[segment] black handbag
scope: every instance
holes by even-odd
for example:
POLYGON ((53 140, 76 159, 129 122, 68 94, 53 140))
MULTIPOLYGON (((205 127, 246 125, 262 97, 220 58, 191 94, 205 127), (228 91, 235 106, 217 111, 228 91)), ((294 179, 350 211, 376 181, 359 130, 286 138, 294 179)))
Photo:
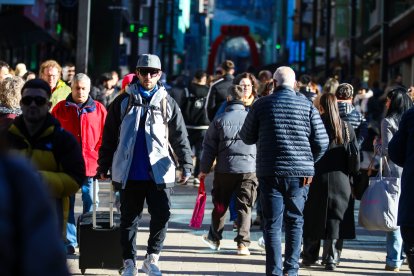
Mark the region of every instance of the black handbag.
POLYGON ((347 156, 347 162, 348 172, 349 174, 354 176, 358 174, 360 169, 360 157, 358 145, 352 141, 350 135, 348 125, 344 123, 346 135, 346 141, 344 144, 345 149, 347 156))
POLYGON ((352 177, 353 185, 352 184, 353 189, 353 194, 356 200, 361 200, 362 197, 365 191, 369 185, 369 178, 373 176, 377 175, 378 171, 377 170, 367 169, 360 169, 359 173, 352 177))
POLYGON ((374 162, 378 153, 376 150, 370 161, 369 165, 367 169, 360 169, 360 171, 355 175, 352 178, 353 196, 354 194, 355 199, 360 200, 361 200, 362 197, 365 191, 369 185, 369 178, 377 175, 378 174, 378 170, 374 169, 374 162))

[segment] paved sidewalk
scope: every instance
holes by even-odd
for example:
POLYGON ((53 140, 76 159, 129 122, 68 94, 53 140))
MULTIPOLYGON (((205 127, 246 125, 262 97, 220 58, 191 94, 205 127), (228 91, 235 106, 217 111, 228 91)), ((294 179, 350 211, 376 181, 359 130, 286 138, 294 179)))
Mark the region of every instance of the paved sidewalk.
MULTIPOLYGON (((164 275, 235 275, 239 276, 250 275, 265 275, 265 252, 258 246, 256 241, 263 235, 257 226, 252 226, 252 243, 250 248, 251 256, 237 256, 236 251, 236 244, 233 240, 236 234, 232 230, 232 225, 226 218, 227 222, 220 252, 211 251, 201 240, 201 234, 208 232, 212 207, 210 191, 211 187, 211 178, 210 174, 207 183, 208 196, 204 221, 201 230, 193 230, 188 227, 195 201, 197 189, 191 185, 179 186, 175 187, 172 197, 172 214, 166 239, 160 259, 160 267, 164 275)), ((317 266, 299 270, 300 275, 310 275, 314 276, 327 275, 411 275, 407 265, 403 265, 399 273, 384 271, 385 261, 385 237, 384 233, 369 232, 357 226, 357 239, 345 242, 340 264, 335 271, 325 271, 322 266, 317 266)), ((142 264, 148 237, 149 216, 145 210, 137 237, 138 251, 137 264, 139 268, 142 264)), ((78 265, 78 255, 68 257, 68 264, 73 275, 81 275, 78 265)), ((117 270, 86 269, 86 275, 119 275, 117 270)), ((101 206, 106 206, 108 199, 108 184, 102 184, 100 194, 101 206)), ((76 212, 78 216, 81 211, 81 198, 79 192, 76 201, 76 212)), ((138 275, 145 275, 140 269, 138 275)))

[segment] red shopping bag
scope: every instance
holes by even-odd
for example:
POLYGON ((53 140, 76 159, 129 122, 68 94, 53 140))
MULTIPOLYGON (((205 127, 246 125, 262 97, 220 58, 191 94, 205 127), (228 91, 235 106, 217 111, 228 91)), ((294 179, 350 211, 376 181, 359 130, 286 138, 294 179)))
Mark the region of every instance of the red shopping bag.
POLYGON ((193 228, 197 228, 197 229, 201 227, 204 215, 205 206, 207 197, 205 189, 204 178, 200 179, 200 185, 198 190, 198 194, 196 200, 196 202, 191 220, 189 226, 193 228))

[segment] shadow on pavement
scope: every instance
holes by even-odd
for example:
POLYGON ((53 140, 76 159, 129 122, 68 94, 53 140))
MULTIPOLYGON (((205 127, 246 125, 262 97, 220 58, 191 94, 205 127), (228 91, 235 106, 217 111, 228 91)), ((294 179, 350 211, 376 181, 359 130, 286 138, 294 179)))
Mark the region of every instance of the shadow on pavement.
MULTIPOLYGON (((209 271, 183 271, 177 272, 173 271, 163 270, 163 275, 199 275, 208 276, 212 275, 216 276, 217 275, 221 276, 232 275, 241 275, 241 273, 239 272, 221 272, 213 273, 209 271)), ((263 275, 263 273, 249 273, 243 272, 243 276, 250 276, 263 275)))

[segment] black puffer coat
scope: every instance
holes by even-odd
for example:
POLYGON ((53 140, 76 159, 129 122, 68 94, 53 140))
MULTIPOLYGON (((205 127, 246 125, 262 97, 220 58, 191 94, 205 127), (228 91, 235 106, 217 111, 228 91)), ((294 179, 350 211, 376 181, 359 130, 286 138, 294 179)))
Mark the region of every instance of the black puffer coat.
POLYGON ((206 109, 208 117, 208 118, 211 122, 213 120, 215 116, 217 111, 222 103, 227 100, 228 93, 228 89, 232 84, 234 79, 233 75, 227 74, 212 84, 208 93, 207 98, 206 109))
MULTIPOLYGON (((345 149, 343 145, 337 145, 330 134, 330 145, 324 156, 315 164, 315 176, 309 190, 308 198, 305 205, 304 214, 304 237, 316 240, 321 239, 351 239, 355 238, 354 212, 354 200, 351 193, 351 188, 347 168, 347 159, 345 149)), ((348 126, 351 141, 356 142, 356 137, 350 123, 345 122, 348 126)), ((322 115, 322 119, 325 123, 327 119, 322 115)), ((345 135, 345 129, 343 129, 343 135, 345 135)), ((330 129, 326 130, 331 133, 330 129)))

